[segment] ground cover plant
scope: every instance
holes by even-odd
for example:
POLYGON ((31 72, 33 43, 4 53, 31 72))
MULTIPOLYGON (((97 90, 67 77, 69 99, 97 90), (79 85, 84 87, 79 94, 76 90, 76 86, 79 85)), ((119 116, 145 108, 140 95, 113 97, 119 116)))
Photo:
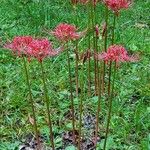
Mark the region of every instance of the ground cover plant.
POLYGON ((149 133, 150 127, 150 102, 150 47, 149 30, 150 26, 149 21, 150 2, 147 0, 143 1, 109 0, 100 1, 76 0, 63 1, 59 0, 5 0, 1 0, 0 13, 0 77, 0 96, 1 100, 0 111, 0 150, 27 149, 79 149, 83 150, 98 149, 116 149, 114 150, 130 149, 146 150, 150 148, 150 137, 149 133))

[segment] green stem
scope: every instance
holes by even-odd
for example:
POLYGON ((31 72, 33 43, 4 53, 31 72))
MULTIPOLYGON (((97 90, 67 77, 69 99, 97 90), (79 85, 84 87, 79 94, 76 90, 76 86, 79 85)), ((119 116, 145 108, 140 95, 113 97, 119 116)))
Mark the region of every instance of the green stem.
MULTIPOLYGON (((91 22, 90 17, 91 19, 90 7, 90 3, 88 3, 88 49, 91 53, 91 22)), ((88 94, 90 98, 91 95, 91 59, 89 56, 88 61, 88 94)))
MULTIPOLYGON (((99 80, 98 82, 99 78, 98 63, 98 61, 95 56, 96 69, 95 72, 96 70, 96 78, 97 88, 96 95, 100 93, 98 93, 99 91, 99 80)), ((98 37, 96 36, 95 42, 95 46, 96 54, 98 53, 98 37)))
MULTIPOLYGON (((99 35, 97 35, 96 30, 96 20, 98 19, 96 13, 97 15, 96 10, 96 6, 92 6, 94 7, 94 12, 95 18, 94 16, 95 20, 95 52, 97 55, 98 51, 98 40, 99 36, 98 38, 99 35)), ((100 93, 98 93, 99 91, 99 80, 98 82, 99 78, 99 74, 98 65, 98 61, 95 56, 96 70, 95 69, 96 73, 96 78, 97 88, 96 95, 100 93)))
MULTIPOLYGON (((98 53, 97 52, 96 47, 96 43, 95 36, 96 38, 95 33, 95 8, 91 0, 91 16, 92 26, 93 40, 93 44, 94 54, 98 53)), ((94 76, 95 90, 95 95, 97 95, 97 61, 95 57, 95 54, 94 56, 94 72, 95 78, 94 76)))
POLYGON ((98 105, 97 110, 96 119, 96 123, 95 136, 95 146, 97 146, 98 131, 100 129, 98 128, 99 122, 99 116, 101 108, 101 81, 102 69, 101 71, 102 67, 99 68, 101 68, 99 72, 98 70, 98 102, 97 107, 98 105))
POLYGON ((112 103, 114 90, 114 86, 116 75, 116 61, 115 63, 115 67, 113 77, 112 85, 112 89, 111 94, 109 98, 109 102, 108 115, 106 129, 105 139, 104 144, 103 150, 107 149, 106 148, 107 140, 109 131, 109 127, 111 118, 112 107, 112 103))
POLYGON ((115 36, 115 32, 116 20, 116 15, 114 14, 113 26, 112 37, 112 46, 114 44, 115 36))
MULTIPOLYGON (((113 46, 115 38, 115 33, 116 19, 116 15, 114 14, 113 28, 112 35, 112 42, 111 42, 113 46)), ((112 69, 111 65, 112 67, 112 62, 110 62, 109 75, 108 88, 108 97, 110 97, 111 81, 111 78, 110 80, 111 77, 110 78, 111 75, 111 67, 112 69)))
POLYGON ((46 105, 46 109, 48 117, 48 124, 50 132, 50 137, 52 148, 52 150, 55 150, 54 141, 53 133, 52 128, 51 114, 50 109, 50 103, 47 90, 46 83, 45 75, 44 71, 43 62, 40 62, 42 74, 43 85, 44 87, 44 93, 46 105))
MULTIPOLYGON (((107 47, 108 35, 108 8, 106 5, 105 12, 105 17, 106 29, 105 34, 104 47, 104 51, 106 52, 107 51, 107 47)), ((103 66, 102 79, 102 91, 104 94, 105 90, 105 75, 106 65, 104 61, 103 66)))
POLYGON ((111 78, 112 66, 112 62, 110 60, 109 68, 108 79, 109 77, 108 82, 108 99, 110 97, 110 93, 111 85, 111 78))
POLYGON ((71 67, 69 53, 68 46, 66 51, 67 53, 68 68, 69 74, 70 89, 70 94, 71 106, 72 116, 72 120, 73 134, 73 141, 75 144, 76 139, 75 138, 75 120, 74 111, 74 107, 73 92, 73 86, 71 72, 71 67))
POLYGON ((105 53, 107 51, 107 47, 108 35, 108 7, 106 5, 105 12, 105 19, 106 27, 105 34, 104 47, 105 53))
POLYGON ((83 108, 83 104, 84 92, 83 88, 84 90, 83 86, 84 84, 83 83, 84 79, 84 75, 83 70, 84 70, 84 66, 82 65, 81 77, 80 82, 81 94, 80 96, 80 100, 79 104, 80 102, 79 107, 79 115, 80 113, 79 118, 79 136, 78 149, 80 150, 81 149, 80 145, 81 147, 81 142, 82 132, 81 134, 82 130, 82 120, 83 108))
MULTIPOLYGON (((78 40, 76 40, 75 43, 75 50, 76 60, 75 64, 76 63, 75 67, 75 71, 76 83, 76 95, 78 98, 78 88, 79 90, 78 86, 79 88, 78 81, 78 69, 79 71, 78 66, 78 40)), ((78 23, 77 24, 78 21, 77 8, 76 4, 74 7, 73 5, 74 9, 75 23, 76 27, 78 23)))
POLYGON ((26 61, 24 55, 23 58, 25 72, 27 85, 28 87, 30 100, 32 112, 34 121, 34 128, 37 142, 37 146, 38 150, 40 150, 41 146, 39 136, 37 124, 35 111, 33 98, 32 97, 31 87, 29 79, 29 73, 27 67, 26 61))
MULTIPOLYGON (((112 84, 112 89, 111 94, 110 96, 111 82, 111 78, 112 66, 112 62, 110 62, 109 70, 109 74, 108 89, 108 94, 109 104, 108 117, 106 131, 105 139, 104 144, 104 150, 106 149, 107 139, 109 130, 109 126, 111 118, 112 103, 114 88, 114 84, 116 73, 116 63, 115 61, 114 72, 112 84)), ((116 15, 114 14, 113 28, 112 35, 112 46, 114 43, 115 37, 115 33, 116 19, 116 15)))

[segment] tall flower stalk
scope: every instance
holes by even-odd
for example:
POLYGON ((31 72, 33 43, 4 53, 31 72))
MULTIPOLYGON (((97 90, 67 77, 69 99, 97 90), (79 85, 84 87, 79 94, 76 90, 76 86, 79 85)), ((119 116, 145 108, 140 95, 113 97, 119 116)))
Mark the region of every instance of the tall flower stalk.
MULTIPOLYGON (((108 80, 108 99, 110 96, 111 82, 111 74, 112 66, 112 62, 110 62, 109 67, 108 80)), ((111 43, 113 46, 115 39, 115 32, 116 20, 116 16, 114 13, 113 24, 112 37, 111 41, 112 39, 111 43)), ((115 66, 114 70, 116 68, 115 66)))
POLYGON ((115 33, 116 21, 117 16, 114 14, 113 23, 112 38, 112 40, 111 44, 113 45, 115 40, 115 33))
MULTIPOLYGON (((104 61, 105 59, 104 63, 106 62, 110 62, 109 65, 109 73, 108 90, 108 100, 109 98, 108 107, 108 116, 107 120, 106 131, 104 145, 103 149, 105 150, 106 148, 107 141, 109 129, 110 120, 111 120, 112 103, 114 92, 114 86, 115 78, 116 74, 117 62, 130 61, 132 60, 132 58, 128 56, 126 51, 122 46, 112 45, 114 44, 115 35, 116 17, 118 16, 121 9, 125 9, 128 8, 131 2, 126 0, 119 0, 115 1, 111 0, 104 0, 104 2, 106 5, 106 7, 111 9, 114 13, 113 27, 112 36, 112 40, 111 42, 112 46, 109 47, 106 54, 105 52, 101 58, 103 57, 104 61), (112 65, 114 61, 114 70, 112 82, 111 84, 112 72, 112 65)), ((106 47, 105 50, 107 49, 106 47)))
POLYGON ((29 73, 27 68, 27 64, 24 55, 23 57, 23 62, 25 71, 26 79, 27 84, 28 88, 30 101, 32 112, 33 117, 34 121, 33 125, 34 127, 36 137, 37 143, 37 149, 40 150, 41 150, 41 146, 40 141, 38 129, 37 125, 36 116, 34 103, 32 95, 30 82, 29 77, 29 73))
POLYGON ((72 117, 72 121, 73 135, 73 141, 75 144, 75 122, 74 107, 73 92, 73 86, 72 79, 71 70, 71 66, 69 54, 69 51, 68 46, 66 50, 67 56, 68 70, 69 74, 69 78, 70 88, 69 86, 70 90, 70 94, 71 106, 72 117))
POLYGON ((111 84, 111 80, 112 66, 112 62, 110 62, 109 65, 108 79, 108 100, 110 96, 111 84))
POLYGON ((79 105, 79 115, 80 113, 79 118, 79 138, 78 145, 78 149, 81 150, 82 135, 82 121, 83 109, 83 105, 84 91, 84 86, 83 88, 84 84, 83 82, 84 80, 84 72, 83 74, 84 70, 84 64, 82 64, 82 67, 80 77, 80 84, 81 92, 80 96, 79 100, 80 98, 79 105))
POLYGON ((43 84, 44 88, 44 94, 46 105, 46 109, 48 117, 48 124, 50 132, 50 137, 52 149, 55 150, 54 141, 53 133, 52 128, 51 114, 50 107, 50 100, 49 100, 47 88, 46 83, 45 72, 44 71, 43 62, 40 62, 41 69, 42 75, 43 84))
MULTIPOLYGON (((104 50, 106 53, 107 49, 108 37, 108 8, 109 7, 105 6, 105 32, 104 45, 104 50)), ((106 92, 105 91, 105 77, 106 65, 104 61, 103 65, 102 78, 102 93, 106 92)))
MULTIPOLYGON (((95 14, 96 16, 95 11, 95 7, 97 6, 93 5, 93 3, 91 0, 90 4, 91 2, 91 15, 92 29, 93 43, 93 49, 95 54, 97 53, 96 41, 95 26, 96 26, 95 19, 95 14)), ((94 56, 94 81, 95 91, 95 95, 97 95, 97 61, 95 57, 95 55, 92 55, 94 56)))
MULTIPOLYGON (((82 82, 83 84, 83 79, 80 79, 80 84, 81 94, 79 100, 80 100, 79 103, 79 134, 78 145, 78 149, 80 150, 81 148, 81 140, 82 134, 81 136, 82 128, 82 109, 83 109, 82 107, 83 103, 82 105, 83 97, 83 86, 82 82)), ((79 82, 79 78, 78 63, 79 59, 78 52, 78 40, 76 40, 75 43, 75 48, 76 62, 75 62, 76 64, 75 69, 76 85, 76 96, 78 97, 79 82)), ((75 4, 73 5, 74 9, 75 23, 76 27, 78 23, 77 7, 77 5, 75 4)), ((83 70, 82 68, 82 73, 80 74, 83 74, 83 70)), ((82 67, 83 69, 83 66, 82 67)))
MULTIPOLYGON (((69 76, 69 80, 70 98, 71 104, 72 120, 73 136, 73 140, 74 144, 76 140, 75 137, 75 120, 74 107, 73 90, 72 76, 71 73, 71 64, 70 59, 68 46, 68 42, 71 41, 79 39, 84 33, 85 32, 79 32, 81 33, 77 32, 77 31, 76 27, 72 25, 64 23, 59 24, 56 28, 55 28, 53 32, 52 32, 55 37, 60 41, 61 41, 61 42, 66 44, 66 52, 67 58, 68 68, 69 76)), ((75 3, 76 5, 76 1, 72 1, 75 3)))
POLYGON ((106 52, 107 51, 107 47, 108 35, 108 8, 109 7, 105 6, 105 34, 104 47, 104 51, 106 52))
MULTIPOLYGON (((95 135, 95 148, 97 145, 98 134, 99 128, 99 116, 101 108, 101 102, 102 88, 101 82, 103 81, 101 80, 102 74, 102 69, 103 69, 100 65, 100 70, 98 72, 98 102, 97 107, 96 120, 95 135)), ((102 66, 102 63, 101 64, 102 66)))
MULTIPOLYGON (((78 92, 79 86, 78 83, 79 85, 78 80, 78 69, 79 71, 78 66, 78 60, 79 62, 78 58, 79 60, 78 55, 78 40, 75 40, 75 54, 76 58, 75 63, 75 71, 76 85, 76 95, 78 98, 78 92)), ((78 18, 77 9, 77 5, 73 5, 75 19, 75 23, 76 27, 78 23, 78 18)))
POLYGON ((34 122, 33 123, 34 128, 35 132, 35 134, 37 142, 37 149, 40 150, 41 148, 40 140, 39 135, 37 123, 36 118, 36 114, 35 110, 34 101, 32 95, 31 86, 30 82, 28 69, 27 67, 26 58, 24 57, 28 57, 29 60, 31 56, 28 53, 29 47, 28 49, 29 44, 33 41, 33 38, 30 36, 17 36, 15 37, 14 38, 12 42, 5 45, 5 48, 9 49, 17 56, 22 57, 25 73, 27 86, 28 87, 29 95, 30 102, 29 102, 31 105, 32 113, 34 122))
MULTIPOLYGON (((88 3, 87 7, 88 5, 88 50, 90 54, 91 51, 91 18, 90 7, 90 3, 88 3)), ((90 98, 91 95, 91 57, 89 57, 88 60, 88 94, 90 98)))
POLYGON ((116 75, 117 63, 119 63, 129 61, 133 61, 133 55, 132 57, 128 56, 126 49, 123 46, 119 45, 112 45, 106 50, 108 51, 98 55, 98 59, 100 59, 104 60, 106 64, 109 64, 109 75, 110 81, 112 80, 111 86, 111 90, 108 98, 109 102, 108 100, 108 115, 106 128, 106 132, 104 144, 104 150, 106 149, 106 146, 108 134, 111 117, 112 106, 112 102, 114 93, 114 86, 116 75), (113 70, 113 75, 112 76, 112 72, 113 70), (114 69, 112 70, 113 67, 114 69), (114 67, 113 66, 114 63, 114 67))
POLYGON ((48 119, 48 124, 50 132, 50 137, 51 145, 53 150, 55 149, 54 142, 54 138, 52 128, 51 114, 50 107, 50 102, 47 89, 46 82, 45 73, 43 63, 43 61, 46 57, 51 56, 51 57, 57 55, 61 50, 62 49, 57 49, 57 51, 53 49, 52 44, 47 40, 49 39, 35 39, 29 44, 28 53, 29 55, 35 58, 39 61, 41 69, 43 85, 44 93, 44 97, 46 105, 46 111, 48 119))
MULTIPOLYGON (((108 114, 106 129, 106 132, 105 137, 103 150, 107 149, 106 148, 107 140, 108 138, 109 128, 111 117, 112 108, 112 104, 114 89, 114 85, 116 76, 116 61, 115 64, 114 68, 115 68, 114 70, 112 84, 111 94, 109 98, 108 114)), ((110 69, 112 66, 112 62, 110 62, 110 69)), ((111 79, 111 75, 110 73, 110 77, 111 79)))

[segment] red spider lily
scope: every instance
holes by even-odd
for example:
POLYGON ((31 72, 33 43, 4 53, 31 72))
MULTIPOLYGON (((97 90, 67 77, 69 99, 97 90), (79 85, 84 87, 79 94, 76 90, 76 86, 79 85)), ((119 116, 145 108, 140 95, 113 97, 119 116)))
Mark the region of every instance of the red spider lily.
POLYGON ((100 60, 104 60, 106 62, 110 61, 115 62, 123 62, 132 61, 136 61, 137 59, 137 57, 133 56, 129 56, 125 48, 121 45, 112 45, 108 48, 107 52, 102 53, 97 55, 97 58, 100 60))
POLYGON ((56 27, 52 33, 56 38, 62 42, 67 42, 71 40, 75 40, 81 38, 79 37, 83 36, 84 33, 82 32, 77 32, 77 30, 75 26, 73 25, 68 24, 64 23, 62 23, 60 24, 56 27))
POLYGON ((28 54, 32 57, 36 57, 34 58, 38 59, 39 62, 42 62, 45 57, 58 55, 60 52, 61 50, 62 52, 62 48, 60 48, 56 50, 53 49, 52 44, 47 40, 49 39, 34 39, 28 46, 28 54))
POLYGON ((130 6, 131 2, 131 0, 104 0, 104 3, 111 9, 116 13, 117 16, 119 12, 121 9, 126 9, 130 6))
POLYGON ((15 37, 14 38, 12 42, 5 45, 5 48, 12 50, 16 55, 21 56, 23 54, 24 55, 28 55, 27 49, 28 51, 28 45, 32 42, 33 38, 30 36, 17 36, 15 37))

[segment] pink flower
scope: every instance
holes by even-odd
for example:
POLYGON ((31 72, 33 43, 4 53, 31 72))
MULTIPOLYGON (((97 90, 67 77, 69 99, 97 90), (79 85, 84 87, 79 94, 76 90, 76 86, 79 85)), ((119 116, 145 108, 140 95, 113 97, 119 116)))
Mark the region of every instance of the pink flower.
POLYGON ((76 28, 75 26, 64 23, 59 24, 57 27, 56 27, 52 33, 57 39, 63 42, 67 42, 71 40, 75 40, 80 38, 82 35, 82 33, 78 33, 76 28))
POLYGON ((28 46, 28 54, 33 57, 37 59, 38 59, 39 62, 42 62, 44 58, 48 57, 49 56, 54 56, 60 53, 61 50, 62 52, 62 48, 57 49, 57 51, 52 48, 52 44, 47 40, 49 39, 34 39, 28 46))
POLYGON ((122 9, 126 9, 130 6, 131 2, 131 0, 104 0, 104 3, 118 15, 119 11, 122 9))
POLYGON ((100 60, 104 60, 106 62, 110 61, 115 62, 120 62, 133 61, 137 60, 136 57, 133 56, 129 56, 125 48, 121 45, 112 45, 106 50, 108 51, 97 55, 97 58, 100 60))
POLYGON ((27 55, 27 53, 28 45, 32 42, 33 38, 30 36, 18 36, 14 37, 14 38, 12 42, 5 45, 5 48, 12 50, 15 54, 19 55, 19 56, 23 54, 27 55))

